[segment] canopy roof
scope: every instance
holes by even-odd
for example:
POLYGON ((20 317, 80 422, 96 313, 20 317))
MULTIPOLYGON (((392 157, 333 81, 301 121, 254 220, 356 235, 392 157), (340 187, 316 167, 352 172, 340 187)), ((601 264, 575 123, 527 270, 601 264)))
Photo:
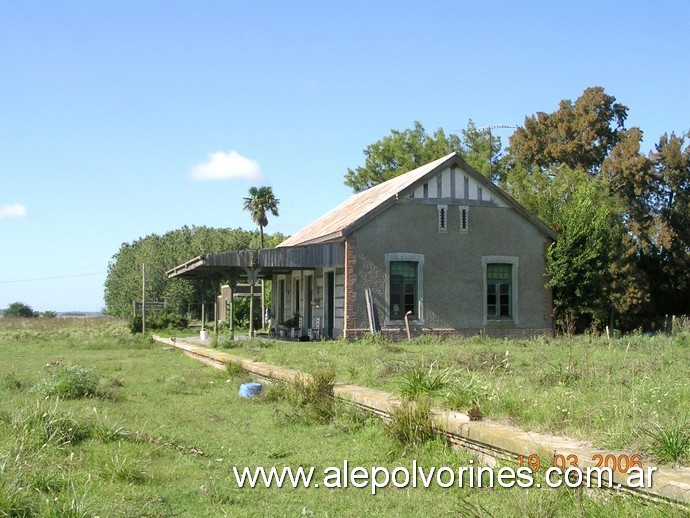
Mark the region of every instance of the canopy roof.
POLYGON ((167 278, 236 278, 248 276, 248 271, 257 271, 259 277, 282 273, 287 273, 293 270, 305 270, 323 267, 344 267, 344 243, 329 243, 325 244, 267 249, 235 251, 211 254, 205 254, 194 258, 166 272, 167 278))

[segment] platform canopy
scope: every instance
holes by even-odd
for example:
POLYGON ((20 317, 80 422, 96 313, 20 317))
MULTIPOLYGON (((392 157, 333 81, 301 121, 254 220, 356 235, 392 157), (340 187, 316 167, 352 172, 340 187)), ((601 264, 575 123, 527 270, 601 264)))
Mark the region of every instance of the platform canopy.
POLYGON ((288 273, 295 270, 307 270, 319 268, 332 268, 344 266, 344 242, 254 250, 233 251, 201 255, 173 268, 165 273, 169 278, 203 279, 248 277, 253 271, 258 278, 288 273))

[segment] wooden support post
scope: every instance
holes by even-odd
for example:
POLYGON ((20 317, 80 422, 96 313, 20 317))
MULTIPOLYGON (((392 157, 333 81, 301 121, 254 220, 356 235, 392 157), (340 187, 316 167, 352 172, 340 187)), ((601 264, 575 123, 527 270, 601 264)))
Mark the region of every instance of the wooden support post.
POLYGON ((218 306, 217 302, 218 301, 214 302, 214 334, 217 340, 218 334, 218 306))
POLYGON ((254 315, 254 305, 255 287, 253 283, 250 286, 250 293, 249 326, 249 337, 252 338, 254 337, 254 323, 253 319, 254 315))

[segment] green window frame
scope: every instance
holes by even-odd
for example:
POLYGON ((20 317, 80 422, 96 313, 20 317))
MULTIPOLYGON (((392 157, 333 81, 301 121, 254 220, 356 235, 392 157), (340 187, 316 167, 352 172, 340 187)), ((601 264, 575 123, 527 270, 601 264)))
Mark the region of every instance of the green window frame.
POLYGON ((389 314, 391 320, 402 320, 407 312, 410 311, 417 317, 419 296, 418 291, 418 263, 415 261, 390 261, 390 266, 389 277, 390 281, 389 290, 389 302, 390 300, 389 314))
POLYGON ((492 320, 504 320, 513 318, 513 265, 504 263, 488 263, 486 267, 487 297, 486 302, 487 319, 492 320))

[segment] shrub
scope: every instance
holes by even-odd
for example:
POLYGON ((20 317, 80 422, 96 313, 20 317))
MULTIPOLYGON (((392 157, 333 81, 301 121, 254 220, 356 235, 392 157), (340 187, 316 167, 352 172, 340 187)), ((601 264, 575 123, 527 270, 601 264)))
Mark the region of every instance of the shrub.
MULTIPOLYGON (((147 330, 180 329, 184 329, 188 327, 189 322, 187 317, 170 310, 162 310, 164 311, 147 313, 146 318, 146 326, 147 330)), ((131 333, 142 333, 142 325, 141 316, 135 316, 130 321, 129 327, 131 333)))
POLYGON ((55 396, 66 399, 72 399, 95 396, 99 395, 98 386, 98 378, 92 369, 77 365, 73 365, 63 366, 58 364, 45 366, 49 374, 48 378, 38 387, 39 391, 46 396, 55 396))
MULTIPOLYGON (((250 302, 249 297, 241 297, 236 299, 233 304, 234 320, 236 327, 244 329, 249 329, 249 322, 250 302)), ((255 314, 254 317, 254 329, 261 329, 261 316, 257 314, 257 305, 255 302, 254 307, 255 314)), ((260 303, 259 306, 258 312, 260 312, 260 303)))

